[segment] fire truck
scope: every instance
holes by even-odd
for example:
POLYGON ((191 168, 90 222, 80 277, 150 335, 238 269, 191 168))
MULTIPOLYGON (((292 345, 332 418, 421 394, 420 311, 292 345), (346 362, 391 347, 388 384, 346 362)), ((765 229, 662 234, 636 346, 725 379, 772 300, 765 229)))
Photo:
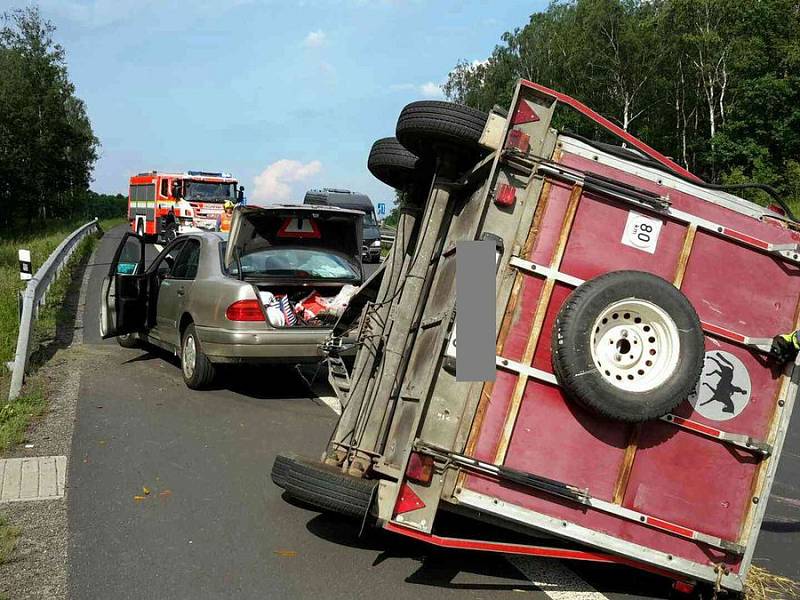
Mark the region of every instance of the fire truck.
POLYGON ((215 229, 219 217, 223 211, 225 201, 240 202, 243 198, 243 187, 237 188, 237 180, 227 173, 218 172, 190 171, 182 173, 170 173, 153 170, 132 176, 129 183, 128 217, 132 230, 141 235, 151 236, 166 242, 177 235, 193 231, 215 229))

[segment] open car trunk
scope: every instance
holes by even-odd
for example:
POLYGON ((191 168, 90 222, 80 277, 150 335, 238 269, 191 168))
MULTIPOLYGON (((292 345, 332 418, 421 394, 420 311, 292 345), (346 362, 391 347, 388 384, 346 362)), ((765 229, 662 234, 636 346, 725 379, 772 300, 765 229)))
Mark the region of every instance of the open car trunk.
POLYGON ((268 322, 271 326, 280 328, 289 327, 304 327, 331 328, 335 325, 346 308, 357 287, 350 284, 289 285, 279 283, 260 283, 255 285, 264 308, 268 322))
POLYGON ((229 275, 252 283, 257 291, 269 324, 274 327, 310 327, 329 328, 334 325, 362 280, 361 253, 361 212, 330 207, 283 205, 271 207, 240 207, 235 210, 229 239, 224 254, 224 266, 229 275))

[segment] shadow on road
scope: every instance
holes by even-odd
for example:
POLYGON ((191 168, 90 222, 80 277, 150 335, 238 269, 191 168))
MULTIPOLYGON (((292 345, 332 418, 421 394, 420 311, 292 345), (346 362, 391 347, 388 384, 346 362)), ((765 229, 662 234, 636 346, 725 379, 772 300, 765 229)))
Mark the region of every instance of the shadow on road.
MULTIPOLYGON (((410 559, 419 563, 418 568, 405 578, 406 583, 443 588, 469 590, 529 591, 537 589, 500 555, 490 555, 441 549, 375 528, 367 528, 363 535, 359 535, 361 524, 333 515, 322 513, 311 518, 306 525, 307 530, 317 537, 337 545, 377 552, 372 567, 397 559, 410 559), (468 581, 475 577, 496 579, 505 581, 468 581)), ((301 504, 284 494, 284 499, 295 505, 310 511, 316 511, 311 507, 301 504)))
POLYGON ((43 365, 51 359, 59 350, 69 347, 73 342, 75 335, 80 290, 90 257, 87 255, 74 267, 69 285, 64 295, 63 304, 54 310, 55 314, 55 328, 54 337, 42 340, 37 340, 38 345, 30 357, 30 366, 37 367, 43 365))

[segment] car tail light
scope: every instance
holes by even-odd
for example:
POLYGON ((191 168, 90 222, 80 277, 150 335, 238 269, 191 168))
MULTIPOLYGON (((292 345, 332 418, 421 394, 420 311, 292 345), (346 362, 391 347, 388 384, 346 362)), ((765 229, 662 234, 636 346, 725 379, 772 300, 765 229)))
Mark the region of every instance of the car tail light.
POLYGON ((420 454, 416 452, 412 452, 409 459, 406 471, 406 478, 416 483, 427 484, 431 482, 433 475, 434 460, 432 456, 420 454))
POLYGON ((514 205, 516 198, 516 190, 513 185, 505 184, 501 184, 498 188, 495 197, 495 204, 506 207, 514 205))
POLYGON ((265 321, 265 316, 260 301, 256 300, 239 300, 230 305, 226 311, 226 318, 231 321, 265 321))
POLYGON ((408 483, 404 482, 401 487, 400 491, 394 512, 395 516, 423 508, 426 506, 419 496, 412 490, 408 483))

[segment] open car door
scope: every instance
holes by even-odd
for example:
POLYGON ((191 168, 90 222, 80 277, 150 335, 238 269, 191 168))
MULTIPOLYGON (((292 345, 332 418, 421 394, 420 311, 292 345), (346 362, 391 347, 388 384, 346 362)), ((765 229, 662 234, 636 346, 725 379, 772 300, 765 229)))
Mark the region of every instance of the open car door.
POLYGON ((148 276, 145 266, 145 238, 128 231, 123 237, 117 249, 101 288, 100 317, 100 332, 103 339, 141 331, 145 328, 147 312, 148 276))

